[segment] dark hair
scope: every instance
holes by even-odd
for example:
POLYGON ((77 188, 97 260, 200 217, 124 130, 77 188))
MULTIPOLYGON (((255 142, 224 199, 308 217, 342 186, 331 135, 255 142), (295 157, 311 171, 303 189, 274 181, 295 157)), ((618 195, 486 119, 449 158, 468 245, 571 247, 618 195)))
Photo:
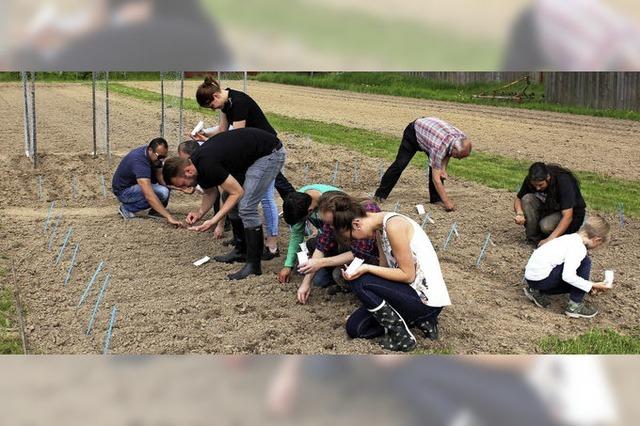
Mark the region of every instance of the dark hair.
POLYGON ((354 219, 359 218, 366 217, 367 213, 361 202, 346 194, 339 196, 332 197, 332 203, 334 208, 333 213, 333 226, 338 235, 342 232, 352 229, 352 223, 354 219))
POLYGON ((347 194, 341 191, 334 190, 332 191, 328 191, 322 194, 318 202, 318 210, 322 212, 328 211, 329 212, 333 212, 335 209, 335 200, 342 196, 347 194))
POLYGON ((213 98, 214 94, 220 92, 221 90, 219 82, 209 75, 210 76, 205 77, 204 81, 198 88, 196 92, 196 97, 198 104, 202 107, 208 108, 210 105, 213 98))
POLYGON ((183 152, 189 156, 193 155, 200 146, 197 141, 193 140, 182 141, 178 146, 178 152, 183 152))
POLYGON ((283 205, 283 216, 286 223, 292 226, 298 223, 307 217, 309 207, 312 202, 311 196, 303 192, 294 191, 290 193, 285 197, 283 205))
POLYGON ((160 138, 155 138, 149 142, 148 147, 155 151, 158 147, 159 146, 163 146, 168 149, 168 145, 167 141, 163 138, 159 137, 160 138))
POLYGON ((580 183, 576 176, 568 169, 556 164, 547 164, 540 162, 536 162, 531 165, 527 177, 527 182, 532 188, 532 182, 537 182, 545 180, 550 177, 547 190, 547 196, 545 204, 545 211, 552 212, 559 211, 560 207, 557 199, 558 193, 557 177, 561 175, 567 175, 574 181, 579 192, 580 187, 580 183))
POLYGON ((162 173, 163 171, 163 178, 166 184, 172 184, 172 179, 176 177, 183 171, 185 167, 189 165, 189 160, 176 157, 172 157, 167 159, 164 163, 162 173))

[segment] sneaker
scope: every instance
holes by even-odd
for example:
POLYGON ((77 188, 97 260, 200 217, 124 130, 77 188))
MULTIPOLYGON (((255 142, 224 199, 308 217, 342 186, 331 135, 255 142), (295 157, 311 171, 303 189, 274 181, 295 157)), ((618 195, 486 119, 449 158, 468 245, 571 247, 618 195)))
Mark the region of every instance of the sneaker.
POLYGON ((585 302, 579 303, 570 300, 567 305, 565 312, 566 315, 573 318, 592 318, 596 316, 598 312, 597 309, 584 303, 585 302))
POLYGON ((425 321, 417 325, 418 329, 422 331, 425 337, 431 340, 438 340, 439 337, 437 321, 425 321))
POLYGON ((160 213, 153 209, 150 209, 147 214, 147 215, 149 218, 158 219, 164 220, 165 219, 160 213))
POLYGON ((550 303, 546 295, 543 295, 539 290, 528 287, 524 287, 523 290, 526 297, 539 307, 545 309, 550 305, 550 303))
POLYGON ((267 261, 271 260, 277 257, 280 257, 280 253, 278 248, 275 252, 271 252, 269 248, 265 246, 263 250, 262 256, 262 260, 267 261))
POLYGON ((135 218, 136 216, 135 214, 125 209, 124 205, 120 205, 118 209, 119 214, 123 217, 124 220, 127 220, 135 218))

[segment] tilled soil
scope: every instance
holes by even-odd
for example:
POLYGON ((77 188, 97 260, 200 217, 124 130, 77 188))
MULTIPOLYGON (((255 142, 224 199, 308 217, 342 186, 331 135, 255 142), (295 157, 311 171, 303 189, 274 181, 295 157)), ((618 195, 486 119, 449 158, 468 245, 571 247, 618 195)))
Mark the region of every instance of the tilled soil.
MULTIPOLYGON (((153 137, 159 113, 152 105, 114 95, 111 100, 114 153, 111 163, 104 156, 90 157, 91 133, 75 129, 79 123, 91 123, 90 90, 62 85, 55 96, 40 96, 39 132, 42 150, 41 165, 36 173, 23 155, 19 94, 3 87, 0 120, 0 169, 5 177, 0 188, 1 251, 15 261, 20 291, 26 310, 27 336, 31 353, 100 353, 112 306, 117 305, 118 314, 110 351, 129 354, 240 353, 366 354, 383 352, 375 342, 348 339, 344 330, 345 318, 359 305, 351 294, 327 295, 323 289, 314 289, 308 306, 296 304, 295 291, 302 278, 296 276, 289 285, 279 285, 275 278, 283 257, 263 263, 263 275, 234 283, 224 277, 239 266, 210 263, 194 268, 192 261, 228 250, 210 235, 170 228, 163 222, 144 218, 124 222, 117 212, 117 200, 101 192, 100 175, 106 175, 107 186, 122 154, 153 137), (89 336, 85 334, 105 273, 112 275, 89 336), (63 215, 54 238, 43 232, 50 202, 56 200, 53 218, 63 215), (83 305, 76 306, 100 260, 106 263, 83 305), (73 236, 59 266, 54 263, 68 226, 73 226, 73 236), (67 286, 63 286, 72 248, 80 244, 77 261, 67 286), (36 174, 43 177, 42 199, 38 199, 36 174), (74 175, 78 181, 75 199, 70 184, 74 175)), ((428 225, 427 232, 437 250, 453 303, 441 315, 441 340, 435 343, 419 338, 420 351, 450 351, 456 353, 536 353, 541 339, 550 335, 569 337, 596 327, 609 327, 625 333, 638 325, 637 263, 639 224, 633 219, 620 228, 615 217, 608 217, 614 223, 612 245, 594 253, 593 277, 599 280, 605 267, 617 271, 613 292, 590 298, 602 311, 592 320, 570 320, 562 314, 562 296, 547 312, 535 307, 522 295, 522 272, 531 249, 523 243, 523 231, 512 222, 512 193, 454 180, 446 183, 459 209, 450 214, 437 207, 430 208, 436 225, 428 225), (474 264, 488 231, 494 242, 479 270, 474 264), (452 223, 456 222, 461 235, 445 251, 442 246, 452 223)), ((336 160, 341 162, 337 185, 356 196, 371 194, 377 184, 380 161, 347 150, 318 144, 309 139, 282 134, 288 154, 285 172, 296 186, 311 182, 330 182, 336 160), (353 169, 357 163, 360 171, 356 182, 353 169)), ((392 211, 399 200, 399 210, 418 220, 414 204, 426 202, 425 172, 408 168, 383 208, 392 211)), ((173 193, 169 207, 181 218, 198 204, 199 197, 173 193)), ((281 226, 280 250, 286 249, 287 226, 281 226)), ((198 117, 186 112, 187 121, 198 117)))

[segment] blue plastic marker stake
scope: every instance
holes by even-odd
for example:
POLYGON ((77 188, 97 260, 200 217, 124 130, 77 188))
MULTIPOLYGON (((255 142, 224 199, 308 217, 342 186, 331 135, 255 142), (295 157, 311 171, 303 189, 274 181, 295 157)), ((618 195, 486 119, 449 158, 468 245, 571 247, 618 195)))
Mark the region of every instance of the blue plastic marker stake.
POLYGON ((99 306, 103 297, 105 291, 110 279, 110 274, 107 274, 104 281, 97 298, 94 307, 88 326, 86 333, 88 337, 91 333, 92 329, 99 306))
POLYGON ((332 177, 331 184, 335 186, 338 177, 339 169, 339 161, 336 161, 335 167, 334 170, 332 177))
POLYGON ((64 286, 66 286, 70 278, 76 259, 78 250, 79 250, 79 244, 76 244, 74 249, 70 263, 67 269, 67 273, 64 282, 64 286))
POLYGON ((107 196, 106 189, 105 179, 104 175, 101 175, 101 189, 103 197, 104 198, 108 197, 107 196))
POLYGON ((47 250, 50 251, 51 249, 57 233, 57 229, 61 221, 62 217, 62 215, 60 215, 52 227, 52 231, 51 232, 47 250))
POLYGON ((78 303, 77 308, 81 306, 95 282, 98 275, 102 269, 104 265, 104 261, 100 261, 95 271, 80 299, 78 303))
POLYGON ((620 224, 620 228, 624 228, 625 223, 624 210, 624 203, 619 203, 618 206, 618 212, 620 224))
POLYGON ((446 250, 450 241, 454 234, 455 232, 456 237, 458 237, 457 226, 458 225, 454 222, 452 225, 447 237, 444 243, 443 249, 446 250))
POLYGON ((59 251, 58 255, 56 259, 56 265, 59 265, 64 254, 64 252, 71 236, 73 232, 73 227, 71 226, 70 225, 63 241, 63 243, 59 251))
POLYGON ((105 337, 103 351, 103 355, 107 355, 109 351, 109 347, 113 331, 113 326, 114 328, 117 312, 117 305, 114 305, 111 311, 110 320, 109 319, 109 324, 105 337))
POLYGON ((490 238, 492 233, 488 233, 484 242, 483 246, 479 255, 476 263, 476 267, 479 268, 482 261, 486 253, 486 251, 491 240, 490 238))
POLYGON ((359 163, 356 163, 356 165, 354 169, 354 172, 353 183, 357 185, 359 181, 359 177, 360 167, 359 163))
POLYGON ((49 208, 48 212, 43 228, 43 232, 46 233, 48 229, 48 227, 51 217, 53 210, 55 206, 55 201, 52 201, 49 208))
POLYGON ((521 189, 521 185, 520 184, 516 184, 515 188, 514 189, 515 192, 518 193, 519 193, 521 189))
POLYGON ((425 216, 421 226, 423 228, 421 229, 426 229, 426 227, 430 221, 430 212, 428 212, 425 216))
POLYGON ((380 183, 384 174, 384 169, 382 163, 381 163, 379 167, 379 181, 380 183))
POLYGON ((43 179, 41 175, 40 174, 37 178, 37 192, 38 200, 42 200, 43 196, 43 179))
POLYGON ((308 182, 309 167, 308 164, 305 164, 304 170, 303 181, 303 182, 305 186, 308 182))
POLYGON ((400 203, 401 202, 397 201, 394 207, 394 212, 398 212, 400 204, 400 203))

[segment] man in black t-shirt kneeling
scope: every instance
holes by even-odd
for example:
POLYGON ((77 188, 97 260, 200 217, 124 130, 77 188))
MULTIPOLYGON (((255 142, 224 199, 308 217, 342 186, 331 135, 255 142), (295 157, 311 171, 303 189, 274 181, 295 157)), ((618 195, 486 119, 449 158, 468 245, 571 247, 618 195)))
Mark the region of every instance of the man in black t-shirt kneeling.
POLYGON ((257 207, 284 164, 286 153, 280 140, 275 136, 263 130, 254 128, 243 128, 214 135, 188 159, 172 158, 164 162, 163 175, 166 182, 179 188, 194 187, 199 184, 204 192, 201 207, 187 215, 186 222, 191 225, 189 229, 204 232, 216 225, 228 213, 236 243, 231 252, 224 256, 214 256, 215 260, 229 263, 245 261, 245 266, 237 272, 228 276, 232 280, 243 279, 252 274, 261 275, 261 257, 264 243, 261 222, 257 207), (220 209, 213 217, 199 225, 195 225, 211 208, 216 197, 219 185, 228 195, 220 209))
POLYGON ((553 239, 563 235, 577 232, 584 221, 586 205, 581 193, 578 180, 571 171, 555 164, 545 164, 541 162, 535 162, 531 167, 514 201, 515 221, 518 225, 525 225, 527 241, 540 246, 553 239))

